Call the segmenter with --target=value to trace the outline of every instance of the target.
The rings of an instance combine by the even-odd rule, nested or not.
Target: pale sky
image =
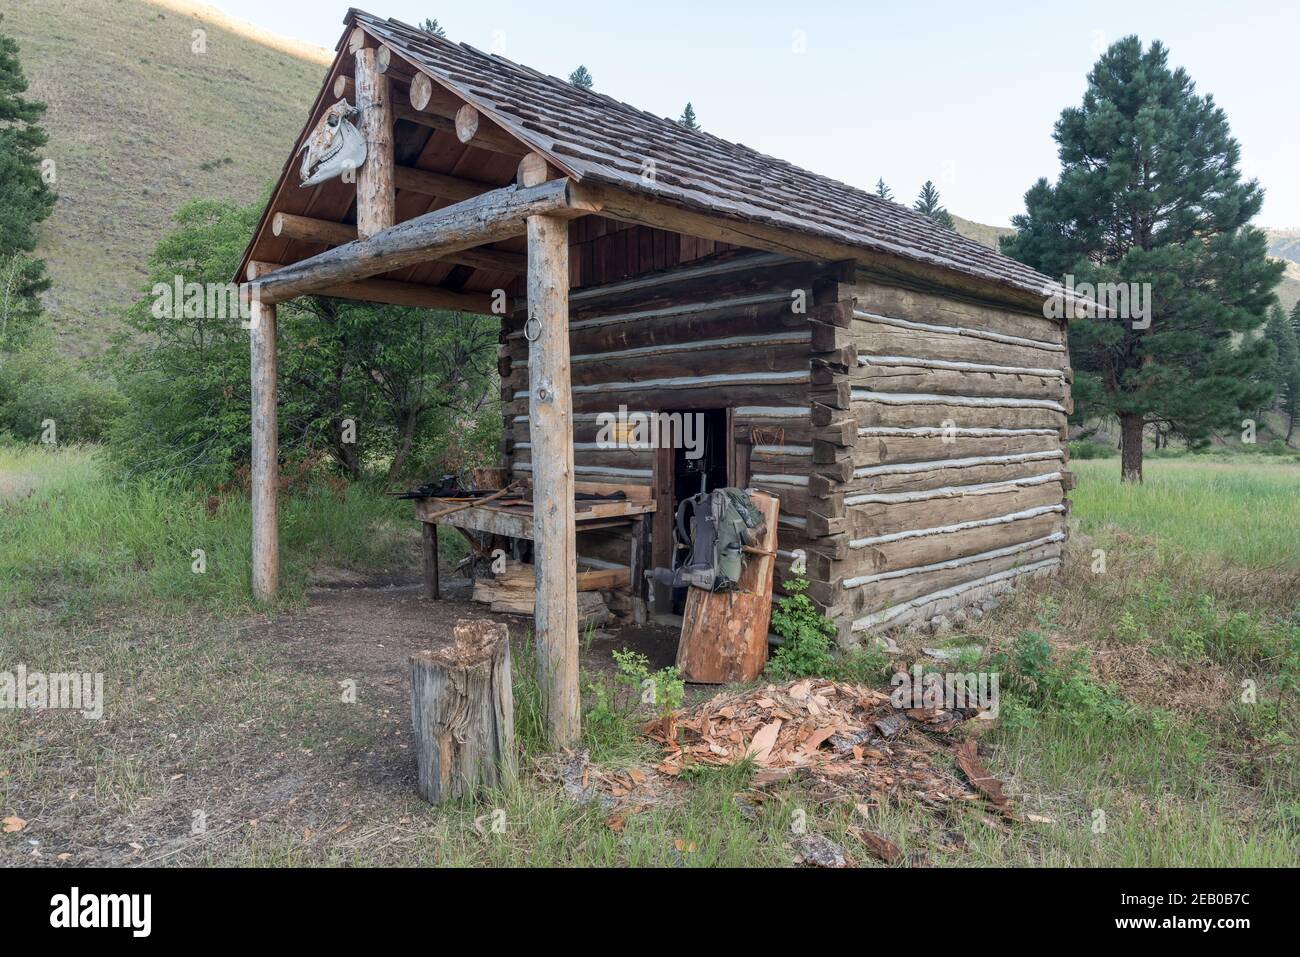
[[[1039,175],[1055,179],[1059,166],[1050,131],[1063,106],[1079,104],[1087,73],[1103,46],[1129,33],[1166,42],[1172,64],[1185,66],[1201,93],[1213,93],[1242,146],[1243,170],[1266,187],[1265,205],[1256,225],[1300,228],[1300,93],[1295,82],[1300,4],[1294,1],[1220,3],[1153,0],[1080,3],[933,0],[883,3],[751,0],[747,2],[505,2],[494,0],[441,4],[433,0],[364,0],[363,10],[417,24],[426,17],[438,18],[450,37],[563,77],[581,62],[592,72],[598,90],[654,113],[676,117],[689,99],[707,131],[866,189],[882,175],[898,199],[911,200],[927,177],[935,181],[949,210],[969,219],[1002,226],[1023,207],[1023,193]],[[333,49],[350,3],[330,0],[211,0],[218,8],[275,32]]]

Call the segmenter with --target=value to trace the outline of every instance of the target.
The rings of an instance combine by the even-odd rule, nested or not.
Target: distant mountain
[[[138,295],[146,274],[145,261],[179,204],[196,197],[226,198],[243,203],[254,200],[278,173],[324,75],[326,52],[247,29],[209,7],[177,0],[154,3],[131,0],[0,0],[0,29],[18,40],[20,59],[29,82],[29,97],[46,102],[47,157],[55,160],[59,200],[53,215],[42,227],[38,254],[46,259],[54,283],[45,300],[66,352],[85,355],[102,350],[121,310]]]
[[[1277,295],[1284,309],[1289,312],[1300,298],[1300,229],[1277,230],[1265,228],[1264,231],[1269,240],[1268,255],[1287,261],[1287,270],[1277,289]],[[997,250],[999,237],[1011,234],[1014,230],[1009,227],[998,227],[973,222],[954,215],[953,219],[958,233]]]
[[[998,249],[998,241],[1001,236],[1010,235],[1014,232],[1013,228],[987,225],[968,220],[953,214],[955,229],[961,235],[994,249]]]

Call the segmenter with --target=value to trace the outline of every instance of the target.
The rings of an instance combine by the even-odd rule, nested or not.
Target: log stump
[[[486,789],[512,786],[516,777],[510,649],[506,624],[483,620],[457,620],[453,644],[439,650],[419,652],[411,656],[411,711],[416,743],[419,794],[432,803],[476,797]]]

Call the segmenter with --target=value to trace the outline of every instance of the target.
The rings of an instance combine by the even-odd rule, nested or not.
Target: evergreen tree
[[[886,200],[893,200],[893,196],[892,192],[887,186],[882,177],[879,178],[875,188],[875,194],[879,197]]]
[[[45,104],[22,97],[28,86],[19,61],[17,42],[0,32],[0,350],[11,350],[24,340],[26,331],[40,315],[39,293],[50,287],[43,262],[28,255],[37,244],[36,226],[50,215],[56,198],[43,177],[39,152],[48,139],[38,123],[46,110]]]
[[[688,101],[678,121],[681,126],[691,130],[697,130],[701,129],[699,124],[692,104]]]
[[[568,80],[574,86],[589,90],[593,88],[594,84],[593,77],[584,65],[578,65],[580,66],[569,75]]]
[[[954,224],[950,214],[941,204],[939,192],[930,180],[927,180],[921,190],[913,208],[948,229],[954,229]]]
[[[1272,380],[1279,409],[1287,420],[1286,442],[1290,443],[1294,430],[1297,413],[1300,409],[1300,337],[1279,305],[1270,311],[1270,318],[1265,330],[1265,338],[1271,342],[1276,352],[1272,369]]]
[[[1163,422],[1194,444],[1204,443],[1214,428],[1240,428],[1242,416],[1266,403],[1270,385],[1259,373],[1268,361],[1268,344],[1248,334],[1262,325],[1283,265],[1267,260],[1265,234],[1247,225],[1262,205],[1262,193],[1256,181],[1241,181],[1238,149],[1225,115],[1210,96],[1199,96],[1185,70],[1169,68],[1167,50],[1157,40],[1145,52],[1137,36],[1113,43],[1090,72],[1081,106],[1064,109],[1054,129],[1062,169],[1055,185],[1042,178],[1025,193],[1026,212],[1013,218],[1017,233],[1002,240],[1003,251],[1053,277],[1073,276],[1075,282],[1149,283],[1150,323],[1108,319],[1073,319],[1068,330],[1077,391],[1089,395],[1089,414],[1116,415],[1122,430],[1122,479],[1141,482],[1143,432],[1148,423]]]
[[[446,38],[446,33],[445,29],[441,27],[437,19],[426,18],[421,25],[421,30],[441,38]]]
[[[1296,331],[1298,336],[1300,336],[1300,300],[1298,300],[1293,307],[1290,316],[1290,321],[1292,326]]]

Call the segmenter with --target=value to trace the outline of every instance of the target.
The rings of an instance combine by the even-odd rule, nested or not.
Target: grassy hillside
[[[1010,235],[1013,231],[1010,227],[986,225],[965,219],[957,215],[953,215],[955,230],[961,235],[994,249],[998,249],[998,241],[1001,236]]]
[[[1287,261],[1287,270],[1277,289],[1277,295],[1284,309],[1289,312],[1300,298],[1300,230],[1278,230],[1265,228],[1269,243],[1269,255]],[[999,237],[1010,234],[1013,230],[1008,227],[991,226],[967,220],[954,215],[953,219],[958,233],[997,250]]]
[[[225,197],[245,203],[255,198],[278,171],[324,74],[323,64],[282,51],[219,25],[222,20],[195,7],[197,15],[181,12],[185,5],[172,2],[162,5],[131,0],[0,0],[1,29],[17,39],[32,97],[48,104],[45,126],[51,138],[46,154],[56,161],[59,204],[43,228],[38,254],[47,260],[54,284],[46,300],[66,352],[80,355],[99,351],[117,324],[115,316],[139,291],[145,274],[144,263],[177,206],[193,197]],[[193,30],[206,29],[206,53],[192,53]]]

